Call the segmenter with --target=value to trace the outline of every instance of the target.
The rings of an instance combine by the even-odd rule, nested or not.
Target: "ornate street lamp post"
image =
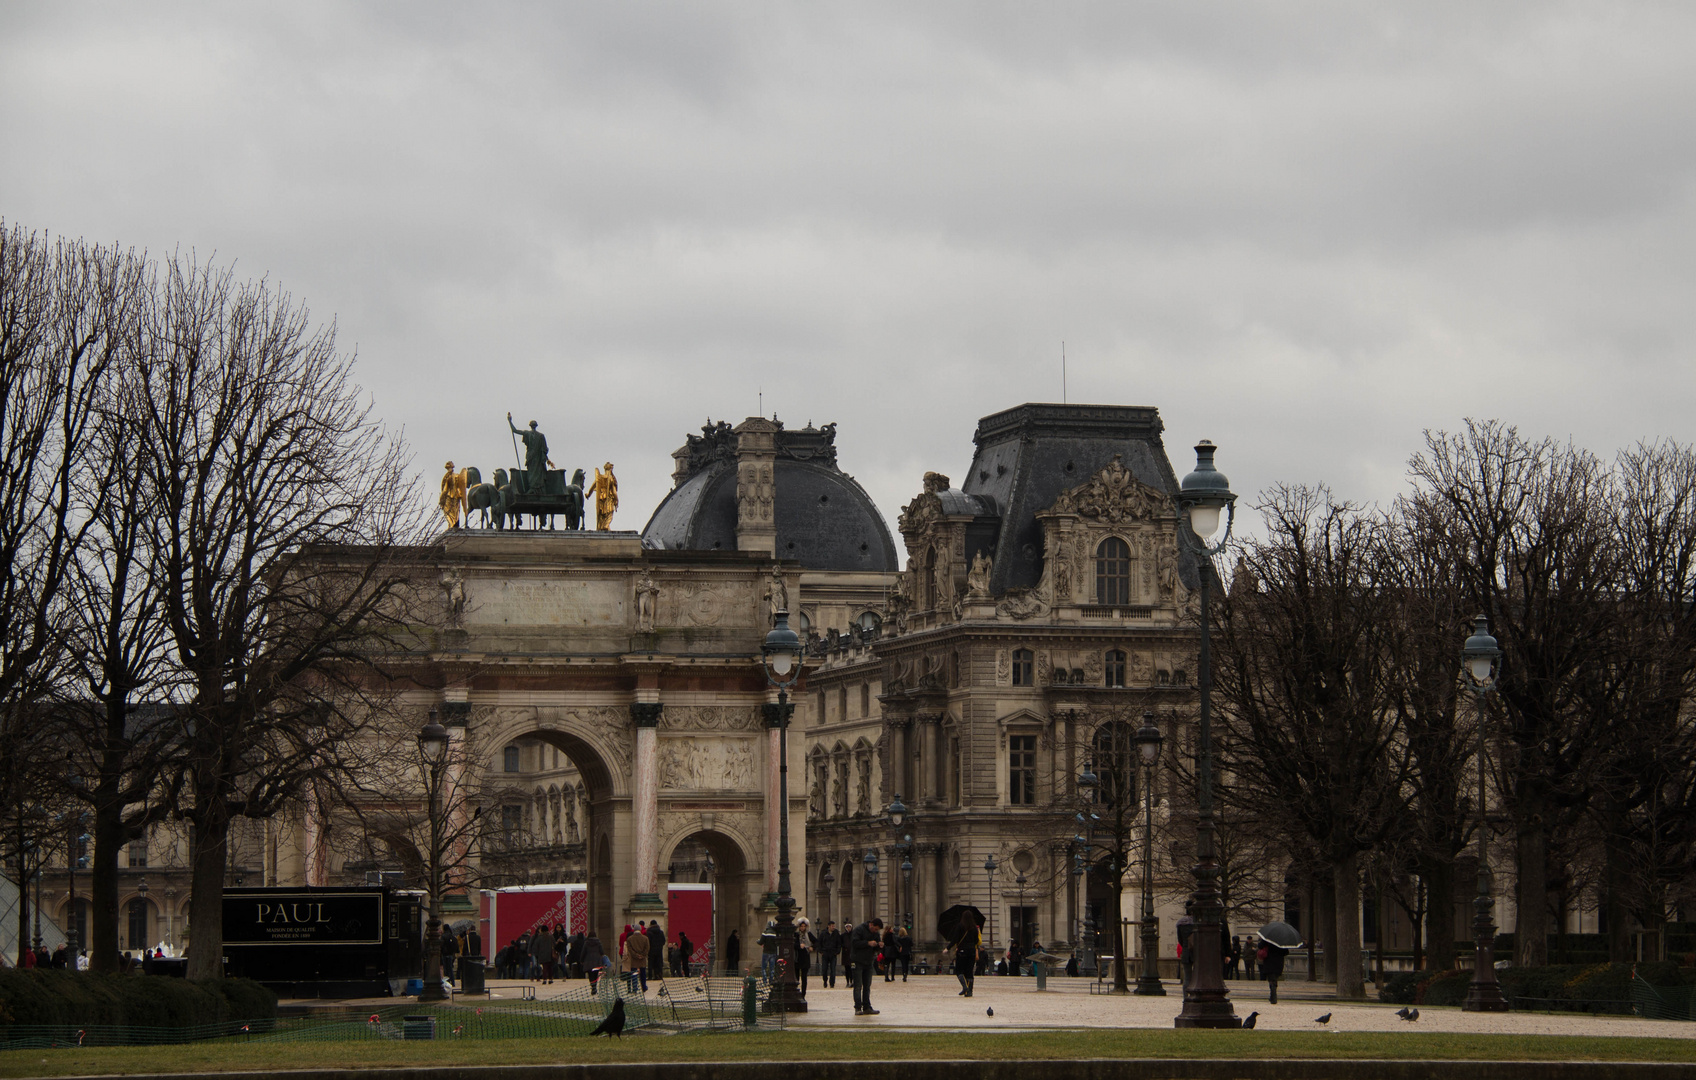
[[[1198,796],[1196,887],[1193,894],[1195,924],[1189,944],[1195,955],[1192,978],[1185,988],[1183,1009],[1175,1019],[1175,1027],[1240,1028],[1243,1021],[1235,1013],[1223,981],[1222,901],[1218,886],[1220,873],[1215,846],[1212,798],[1210,622],[1210,594],[1213,575],[1212,559],[1229,543],[1235,498],[1225,477],[1214,468],[1215,445],[1204,439],[1196,447],[1197,467],[1183,479],[1180,488],[1181,521],[1177,531],[1183,543],[1196,554],[1199,583],[1199,722],[1197,756]],[[1225,534],[1216,546],[1206,542],[1218,529],[1222,515],[1227,515]]]
[[[993,894],[994,875],[999,865],[992,854],[985,859],[983,866],[988,884],[989,896],[989,939],[985,943],[985,948],[994,956],[993,946],[994,938],[995,916],[994,893]]]
[[[431,708],[428,722],[417,735],[418,748],[426,782],[428,834],[429,838],[427,895],[429,906],[425,932],[423,981],[418,1000],[422,1002],[442,1001],[448,998],[442,986],[440,928],[441,858],[439,788],[449,746],[449,733],[438,722],[437,710]]]
[[[903,920],[900,925],[911,926],[912,919],[909,902],[913,865],[910,860],[912,848],[912,833],[903,834],[902,829],[910,816],[897,791],[886,810],[891,827],[897,838],[895,850],[903,857],[899,867],[902,874],[902,891],[898,906],[901,910],[895,915],[898,921]]]
[[[1084,836],[1074,836],[1074,842],[1079,844],[1083,853],[1081,870],[1082,886],[1084,954],[1080,967],[1081,973],[1092,976],[1098,973],[1098,955],[1097,928],[1089,897],[1089,869],[1094,857],[1094,832],[1097,816],[1090,808],[1095,802],[1099,786],[1099,777],[1093,770],[1091,762],[1086,761],[1077,783],[1084,806],[1076,815],[1076,821],[1085,828]]]
[[[1025,910],[1025,893],[1027,882],[1026,874],[1019,872],[1016,877],[1015,882],[1019,890],[1019,924],[1016,938],[1012,935],[1010,926],[1011,944],[1017,945],[1021,953],[1027,947],[1026,940],[1030,935]],[[1015,971],[1010,973],[1018,976],[1021,972]]]
[[[1486,783],[1485,695],[1496,688],[1496,666],[1501,655],[1496,639],[1489,633],[1487,617],[1478,615],[1473,633],[1463,646],[1464,682],[1474,693],[1477,709],[1478,742],[1476,751],[1477,763],[1478,848],[1477,895],[1475,899],[1474,935],[1475,941],[1474,975],[1462,1011],[1505,1012],[1510,1006],[1501,992],[1494,967],[1493,946],[1496,929],[1493,924],[1487,842],[1488,826],[1485,810]]]
[[[874,848],[868,848],[863,859],[864,873],[868,898],[867,913],[864,921],[869,922],[877,913],[878,900],[877,889],[877,880],[879,872],[879,858]]]
[[[145,928],[147,916],[147,899],[149,887],[144,876],[138,884],[137,891],[142,902],[142,916],[141,923]],[[143,957],[148,956],[148,945],[145,937],[139,944]],[[38,899],[37,915],[39,920],[39,892]],[[39,923],[37,929],[37,938],[39,944]],[[132,948],[138,944],[132,941]]]
[[[766,1012],[806,1012],[808,1007],[798,988],[797,957],[795,946],[794,899],[791,893],[789,844],[789,817],[787,729],[795,707],[788,701],[788,691],[800,677],[804,657],[801,640],[789,626],[787,610],[776,612],[775,626],[765,637],[762,647],[762,660],[768,683],[779,691],[777,704],[765,706],[779,728],[780,783],[779,788],[780,823],[777,935],[779,975],[765,1006]]]
[[[1143,726],[1135,733],[1134,740],[1144,773],[1144,845],[1141,929],[1142,972],[1134,993],[1145,996],[1164,996],[1166,992],[1158,972],[1159,927],[1153,901],[1152,793],[1155,770],[1161,750],[1163,735],[1155,723],[1153,712],[1145,712]]]

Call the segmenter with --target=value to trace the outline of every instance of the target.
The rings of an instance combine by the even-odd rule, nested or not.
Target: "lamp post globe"
[[[1195,555],[1199,590],[1198,735],[1196,750],[1197,806],[1195,884],[1193,899],[1195,921],[1190,943],[1195,958],[1190,982],[1184,989],[1183,1009],[1173,1022],[1177,1028],[1241,1028],[1242,1020],[1235,1013],[1223,981],[1224,921],[1212,799],[1210,608],[1213,573],[1212,557],[1223,551],[1230,538],[1235,499],[1226,477],[1214,466],[1215,445],[1203,439],[1196,444],[1196,468],[1181,481],[1179,495],[1181,517],[1187,519],[1188,529],[1178,527],[1179,540]],[[1226,528],[1218,544],[1209,544],[1224,517]]]
[[[1494,940],[1496,931],[1492,915],[1493,904],[1487,846],[1488,826],[1485,814],[1486,782],[1485,695],[1496,688],[1496,668],[1502,654],[1497,641],[1489,632],[1487,616],[1479,615],[1475,621],[1474,633],[1463,643],[1462,658],[1465,674],[1463,680],[1474,693],[1477,711],[1478,740],[1475,752],[1477,760],[1478,852],[1477,894],[1474,901],[1474,974],[1462,1009],[1474,1012],[1504,1012],[1510,1005],[1503,995],[1494,970]]]

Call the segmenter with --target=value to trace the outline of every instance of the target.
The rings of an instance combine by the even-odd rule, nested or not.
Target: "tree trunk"
[[[1360,888],[1357,854],[1351,855],[1333,864],[1332,881],[1333,906],[1332,911],[1333,936],[1325,942],[1327,959],[1331,961],[1337,986],[1336,995],[1339,1000],[1362,1000],[1365,996],[1361,954]]]
[[[1421,859],[1419,873],[1426,885],[1427,907],[1425,914],[1427,966],[1431,971],[1445,971],[1453,968],[1455,960],[1455,906],[1454,899],[1455,875],[1452,861],[1436,857]]]
[[[1523,814],[1517,830],[1517,869],[1515,943],[1514,963],[1521,967],[1538,967],[1546,965],[1548,923],[1547,868],[1547,840],[1543,814],[1522,805]],[[1495,920],[1500,933],[1503,920],[1498,906]]]
[[[230,816],[221,798],[211,798],[204,803],[195,821],[196,833],[191,856],[191,908],[189,914],[188,979],[222,978],[222,903]]]
[[[1615,844],[1604,844],[1602,897],[1605,913],[1607,946],[1610,960],[1616,963],[1631,963],[1634,958],[1629,930],[1631,912],[1627,897],[1628,880],[1624,857]]]
[[[115,790],[117,778],[103,782],[97,788],[93,830],[92,877],[89,900],[91,912],[90,945],[90,970],[115,974],[119,969],[119,930],[120,926],[118,856],[123,844],[121,808],[117,803]]]
[[[1112,891],[1112,916],[1116,943],[1113,975],[1115,991],[1128,991],[1128,976],[1125,956],[1127,941],[1123,920],[1123,873],[1115,876]]]
[[[1325,981],[1335,981],[1337,972],[1336,951],[1335,943],[1337,926],[1336,921],[1337,901],[1334,883],[1335,868],[1331,879],[1319,881],[1316,886],[1317,900],[1315,906],[1314,927],[1315,937],[1321,947],[1320,966],[1320,978]]]

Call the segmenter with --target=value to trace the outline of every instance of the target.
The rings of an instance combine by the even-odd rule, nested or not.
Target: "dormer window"
[[[1131,573],[1130,564],[1131,556],[1128,544],[1122,538],[1110,537],[1101,542],[1096,551],[1096,599],[1098,604],[1106,606],[1121,606],[1130,604]]]

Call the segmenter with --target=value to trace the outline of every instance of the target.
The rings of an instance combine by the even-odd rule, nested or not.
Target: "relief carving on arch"
[[[688,791],[743,791],[756,789],[754,742],[748,739],[698,739],[686,737],[669,737],[660,741],[658,749],[658,776],[661,789]]]

